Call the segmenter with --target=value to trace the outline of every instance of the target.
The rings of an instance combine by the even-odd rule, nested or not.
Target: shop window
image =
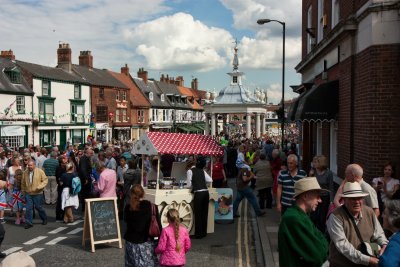
[[[75,144],[79,144],[83,143],[84,138],[83,134],[83,130],[79,129],[75,129],[71,130],[72,143]]]
[[[40,146],[47,146],[56,145],[56,131],[54,130],[40,130],[39,133],[40,142]]]

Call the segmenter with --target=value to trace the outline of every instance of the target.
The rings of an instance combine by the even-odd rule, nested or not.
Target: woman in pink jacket
[[[185,266],[186,262],[186,258],[185,255],[191,246],[191,242],[189,236],[188,230],[184,226],[180,225],[180,220],[178,211],[175,209],[170,209],[167,213],[167,217],[169,225],[162,230],[161,236],[159,240],[158,245],[155,250],[156,254],[161,254],[160,260],[160,264],[162,267],[167,266],[174,266],[176,267]]]

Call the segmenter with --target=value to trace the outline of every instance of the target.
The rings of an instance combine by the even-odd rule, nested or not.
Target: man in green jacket
[[[279,262],[281,267],[319,267],[327,260],[328,254],[328,243],[324,236],[314,225],[308,215],[308,214],[316,209],[319,203],[321,203],[320,192],[328,190],[321,189],[315,176],[314,177],[304,178],[296,182],[294,186],[295,190],[295,204],[286,211],[282,217],[278,234]]]

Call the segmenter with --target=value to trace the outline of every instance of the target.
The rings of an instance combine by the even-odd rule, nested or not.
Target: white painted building
[[[60,68],[54,68],[18,61],[17,63],[24,71],[25,77],[31,77],[30,82],[35,95],[33,99],[33,112],[32,110],[34,131],[33,136],[33,143],[38,144],[42,146],[57,145],[64,149],[66,143],[75,144],[84,144],[89,131],[90,115],[90,86],[81,78],[72,73]]]

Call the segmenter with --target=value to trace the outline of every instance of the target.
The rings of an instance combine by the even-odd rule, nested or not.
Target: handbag
[[[376,259],[379,255],[379,252],[381,249],[380,245],[376,243],[372,242],[364,242],[362,238],[359,230],[357,226],[353,217],[344,205],[343,204],[343,209],[344,209],[346,213],[349,217],[352,222],[353,226],[354,227],[358,238],[361,243],[357,249],[363,254],[372,257],[376,257]]]
[[[158,224],[156,212],[155,208],[156,208],[154,204],[152,202],[151,204],[152,212],[150,225],[149,230],[149,236],[152,237],[159,237],[161,233],[160,228]]]

